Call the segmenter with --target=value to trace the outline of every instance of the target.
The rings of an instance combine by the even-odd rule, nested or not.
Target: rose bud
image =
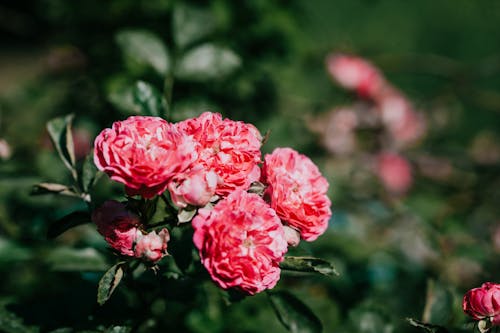
[[[158,234],[154,231],[151,232],[145,235],[142,234],[138,235],[134,251],[134,256],[138,258],[143,258],[150,261],[154,263],[158,261],[166,255],[167,255],[167,244],[170,238],[168,230],[164,228]]]

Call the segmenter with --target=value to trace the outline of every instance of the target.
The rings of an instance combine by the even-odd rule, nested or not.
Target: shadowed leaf
[[[306,305],[292,294],[284,291],[280,291],[276,292],[268,292],[268,295],[274,310],[280,321],[291,333],[317,333],[322,332],[322,325],[320,321],[307,305]]]
[[[87,212],[81,211],[77,211],[71,213],[56,221],[50,224],[47,233],[47,238],[54,238],[58,236],[68,230],[74,227],[91,222],[91,215]]]
[[[313,272],[318,273],[329,276],[334,275],[340,275],[335,269],[332,264],[322,259],[311,257],[301,257],[287,256],[280,264],[281,269],[286,270],[302,272]]]

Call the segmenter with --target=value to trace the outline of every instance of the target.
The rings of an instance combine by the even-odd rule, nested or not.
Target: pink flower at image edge
[[[263,197],[269,200],[272,208],[276,210],[277,214],[287,225],[299,231],[302,239],[311,242],[326,231],[331,214],[331,202],[327,195],[328,183],[317,167],[308,157],[297,152],[290,148],[276,148],[273,153],[265,156],[263,172],[264,183],[268,185]]]
[[[236,190],[216,204],[212,210],[206,209],[200,209],[197,216],[192,221],[194,232],[193,240],[200,253],[201,260],[213,280],[223,289],[235,288],[245,293],[252,295],[275,286],[280,277],[279,262],[282,261],[287,248],[283,227],[276,213],[260,196],[240,190]]]
[[[463,311],[476,320],[490,319],[489,320],[493,326],[500,326],[500,284],[490,282],[486,282],[480,287],[469,290],[464,296],[463,301]]]

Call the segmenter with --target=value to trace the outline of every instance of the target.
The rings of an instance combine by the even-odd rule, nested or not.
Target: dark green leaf
[[[281,323],[292,333],[317,333],[322,332],[322,325],[320,321],[307,305],[306,305],[293,295],[284,291],[280,291],[276,292],[269,292],[268,295],[274,310]]]
[[[209,11],[187,5],[184,3],[180,2],[175,5],[173,16],[173,21],[174,39],[177,46],[181,49],[203,38],[212,33],[215,29],[215,21],[212,15]]]
[[[28,326],[24,324],[22,319],[17,316],[13,313],[5,309],[5,305],[0,303],[0,332],[7,333],[38,333],[40,330],[37,328],[32,326]]]
[[[339,275],[335,269],[332,264],[322,259],[311,257],[302,257],[286,256],[284,261],[280,263],[280,267],[284,270],[296,271],[301,272],[314,272],[329,276],[334,275]]]
[[[422,318],[424,322],[441,325],[447,325],[453,312],[453,296],[448,288],[447,288],[438,282],[433,280],[429,280],[427,289],[426,302]]]
[[[46,261],[53,270],[60,271],[104,271],[107,266],[105,260],[101,254],[93,248],[87,248],[77,249],[65,247],[59,247],[51,251],[45,258]]]
[[[125,326],[114,326],[105,330],[104,333],[128,333],[132,331],[132,328]]]
[[[420,328],[427,332],[432,333],[448,333],[448,331],[446,328],[436,325],[425,323],[421,321],[416,320],[412,318],[408,318],[406,319],[412,326]]]
[[[3,237],[0,237],[0,265],[7,264],[14,262],[18,263],[22,261],[30,259],[32,256],[31,251],[27,248],[21,246],[12,241],[7,239]]]
[[[144,30],[126,30],[119,32],[116,36],[116,41],[122,51],[126,65],[132,72],[143,72],[144,69],[151,68],[161,75],[166,75],[170,66],[170,61],[167,49],[166,47],[160,38],[151,32]]]
[[[58,194],[70,196],[75,196],[79,197],[79,195],[71,188],[67,186],[62,184],[50,183],[40,183],[38,184],[33,186],[33,187],[30,194],[33,195],[54,194]]]
[[[93,159],[93,153],[89,153],[86,157],[82,167],[81,180],[82,187],[85,192],[88,193],[91,189],[94,184],[96,179],[96,175],[98,171]]]
[[[91,218],[88,212],[81,211],[77,211],[71,213],[56,221],[50,224],[47,233],[47,238],[54,238],[58,236],[71,228],[84,224],[91,222]]]
[[[120,262],[109,269],[103,276],[99,282],[97,300],[98,304],[103,305],[110,297],[113,292],[120,282],[124,274],[124,268],[125,264],[124,262]]]
[[[47,129],[51,139],[60,157],[69,170],[73,171],[75,162],[74,148],[72,135],[71,130],[71,124],[75,115],[71,114],[63,117],[54,118],[47,123]]]
[[[135,85],[133,89],[134,104],[139,108],[139,114],[147,116],[155,116],[159,117],[165,114],[165,110],[167,105],[165,100],[159,91],[155,87],[148,83],[143,81],[138,81]]]
[[[230,74],[240,66],[241,62],[240,58],[234,52],[229,49],[210,44],[204,44],[187,52],[180,60],[176,69],[176,76],[181,79],[195,81],[206,81],[225,77]]]

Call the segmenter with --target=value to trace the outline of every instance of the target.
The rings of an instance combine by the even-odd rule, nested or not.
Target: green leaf
[[[268,295],[274,310],[281,323],[292,333],[317,333],[322,332],[322,325],[320,321],[307,305],[306,305],[293,295],[285,291],[280,291],[276,292],[268,292]]]
[[[187,5],[184,3],[177,3],[174,9],[173,18],[173,22],[174,40],[177,46],[181,49],[209,35],[214,31],[216,26],[213,15],[207,10]]]
[[[40,183],[35,185],[34,185],[30,193],[32,195],[56,194],[79,197],[79,195],[71,188],[67,186],[62,184],[52,183]]]
[[[332,264],[325,260],[317,258],[311,257],[303,257],[287,256],[280,264],[281,269],[286,270],[302,272],[313,272],[318,273],[329,276],[336,275],[340,275],[335,269]]]
[[[177,77],[184,80],[197,81],[206,81],[224,77],[235,71],[241,64],[239,56],[229,49],[211,44],[204,44],[189,51],[180,59],[177,67],[176,76]]]
[[[31,252],[28,248],[22,247],[14,242],[3,237],[0,237],[0,265],[13,263],[14,262],[18,263],[25,260],[29,260],[32,256]]]
[[[13,313],[7,310],[5,307],[6,304],[0,304],[0,332],[9,333],[37,333],[41,331],[33,326],[28,326],[23,323],[23,320]]]
[[[133,92],[134,102],[138,108],[141,115],[150,116],[154,116],[159,117],[165,114],[165,110],[167,106],[167,104],[165,100],[159,91],[155,87],[148,83],[143,81],[138,81],[135,85],[132,92]]]
[[[453,301],[453,296],[449,289],[445,286],[434,280],[429,280],[427,289],[426,302],[422,319],[424,322],[441,325],[447,325],[450,321],[454,306]]]
[[[123,54],[126,65],[128,69],[135,73],[143,73],[145,69],[152,68],[159,74],[163,76],[166,75],[169,70],[170,64],[170,58],[166,47],[158,36],[149,31],[143,30],[123,30],[118,33],[115,39]]]
[[[425,332],[434,333],[448,333],[448,331],[446,328],[436,325],[430,324],[410,318],[406,318],[410,325],[423,329]]]
[[[132,331],[132,329],[131,327],[123,326],[112,326],[114,327],[110,327],[103,332],[106,333],[128,333]]]
[[[49,252],[45,258],[46,263],[49,264],[52,269],[56,271],[103,271],[107,268],[106,262],[102,255],[98,251],[93,248],[87,248],[77,249],[66,247],[59,247]]]
[[[197,213],[197,209],[189,206],[184,209],[180,209],[177,216],[179,225],[180,224],[190,222],[196,214]]]
[[[99,282],[97,300],[98,304],[102,305],[109,299],[111,295],[119,284],[124,274],[124,266],[127,264],[124,262],[119,262],[110,268],[103,276]]]
[[[143,81],[137,81],[136,83],[132,84],[125,80],[118,78],[108,82],[107,88],[107,97],[109,102],[116,108],[121,111],[126,115],[161,116],[165,114],[168,107],[164,97],[162,95],[155,87],[148,83]]]
[[[75,115],[71,114],[63,117],[54,118],[47,123],[47,130],[54,145],[61,159],[64,163],[68,169],[74,172],[75,158],[73,141],[71,129],[71,126],[74,116]]]
[[[87,155],[85,159],[82,167],[81,180],[81,184],[84,191],[84,192],[88,193],[91,189],[95,182],[97,178],[96,176],[98,171],[93,159],[93,154],[92,152]]]
[[[51,239],[56,237],[63,233],[71,228],[84,224],[91,222],[91,217],[88,212],[80,211],[75,211],[54,222],[50,224],[47,233],[47,237]]]

